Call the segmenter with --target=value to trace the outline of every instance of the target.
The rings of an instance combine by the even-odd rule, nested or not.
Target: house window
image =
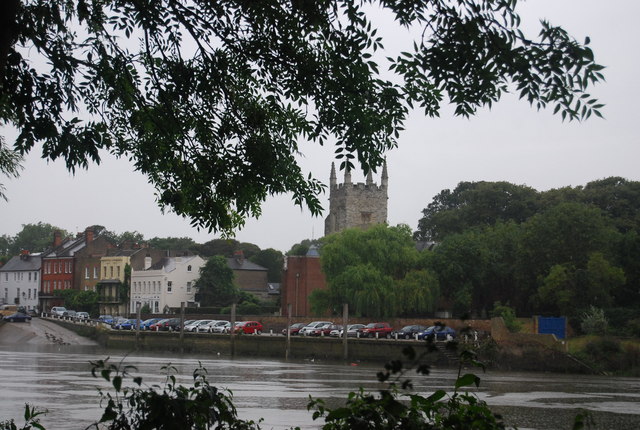
[[[95,267],[93,269],[93,278],[96,279],[98,278],[98,269],[99,268]]]
[[[117,278],[120,278],[120,266],[118,266],[117,269]]]
[[[104,270],[104,276],[103,276],[106,280],[107,276],[107,268],[105,265]]]
[[[29,272],[28,275],[28,281],[31,281],[31,272]]]
[[[111,266],[110,269],[110,278],[113,279],[113,273],[114,275],[113,270],[113,266]]]
[[[168,281],[167,284],[167,292],[171,292],[172,290],[172,281]]]
[[[89,279],[89,268],[87,267],[85,267],[85,279]]]
[[[8,281],[8,273],[5,273],[5,281]]]
[[[30,301],[31,297],[31,289],[28,289],[28,298]]]
[[[187,271],[190,272],[192,271],[192,266],[190,265],[187,266]]]
[[[38,277],[38,272],[34,272],[34,281],[37,281]]]
[[[190,293],[191,291],[192,282],[187,282],[187,293]]]

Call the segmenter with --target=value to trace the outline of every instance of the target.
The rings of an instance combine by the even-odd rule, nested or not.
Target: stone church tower
[[[332,162],[330,179],[329,214],[325,220],[325,236],[349,228],[359,227],[364,228],[376,224],[387,222],[388,178],[386,160],[383,165],[380,186],[376,185],[373,181],[371,171],[367,174],[366,183],[351,183],[351,171],[345,169],[344,184],[337,184],[335,166]]]

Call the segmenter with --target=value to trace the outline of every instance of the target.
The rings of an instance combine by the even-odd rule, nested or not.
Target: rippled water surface
[[[354,363],[338,364],[311,362],[288,362],[266,359],[233,359],[207,356],[123,354],[103,351],[95,347],[40,345],[16,348],[4,345],[0,355],[0,420],[22,417],[24,404],[29,403],[49,410],[42,421],[49,430],[83,429],[100,417],[98,387],[108,388],[106,382],[91,376],[89,362],[111,356],[110,360],[137,366],[136,374],[148,385],[162,383],[164,378],[160,368],[169,363],[177,367],[179,382],[189,384],[193,370],[201,363],[207,370],[212,384],[232,391],[240,417],[250,419],[264,418],[262,429],[284,429],[295,425],[305,429],[319,428],[321,423],[313,421],[306,409],[309,395],[324,399],[332,406],[342,404],[348,393],[360,386],[373,392],[378,386],[374,376],[380,367]],[[593,411],[601,424],[596,428],[640,429],[640,380],[635,378],[618,378],[571,375],[490,372],[483,375],[477,395],[508,418],[508,422],[522,428],[550,429],[569,428],[577,409],[582,408]],[[435,369],[429,377],[414,378],[415,389],[428,394],[438,389],[451,390],[455,376],[452,369]]]

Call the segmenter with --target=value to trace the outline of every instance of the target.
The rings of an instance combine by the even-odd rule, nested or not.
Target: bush
[[[581,321],[580,326],[582,330],[585,334],[595,334],[602,335],[606,334],[608,326],[608,321],[603,310],[598,308],[592,305],[590,308],[581,315]]]
[[[515,309],[508,304],[502,305],[500,301],[494,303],[493,309],[490,313],[491,317],[502,317],[508,330],[511,332],[518,332],[522,329],[522,324],[518,321],[516,316]]]

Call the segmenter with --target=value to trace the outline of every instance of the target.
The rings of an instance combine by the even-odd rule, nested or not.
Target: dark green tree
[[[477,227],[491,226],[498,222],[504,222],[513,221],[517,223],[523,222],[538,211],[539,207],[538,198],[538,192],[532,188],[522,185],[516,185],[506,182],[482,182],[460,182],[454,190],[444,190],[434,197],[432,202],[422,211],[423,216],[418,223],[418,229],[414,234],[415,238],[421,240],[441,240],[450,234],[461,233],[470,228]]]
[[[251,261],[268,269],[268,281],[271,282],[277,283],[281,282],[284,263],[284,257],[281,252],[272,248],[267,248],[269,249],[262,250],[250,258]]]
[[[234,251],[238,248],[239,242],[233,239],[214,239],[212,240],[200,245],[197,245],[195,249],[198,254],[204,257],[209,257],[217,255],[228,257],[233,256]]]
[[[200,275],[194,285],[198,295],[201,306],[228,306],[236,301],[239,295],[238,289],[234,283],[234,275],[232,270],[229,266],[225,257],[219,256],[213,256],[208,259],[206,263],[200,270]]]
[[[600,114],[598,102],[586,92],[588,87],[604,78],[590,48],[575,40],[563,30],[543,21],[537,39],[523,34],[514,0],[427,0],[356,2],[347,0],[246,2],[198,0],[187,2],[160,0],[155,2],[58,0],[4,0],[0,29],[0,121],[19,130],[14,146],[21,154],[41,146],[44,159],[62,159],[71,171],[100,161],[101,150],[130,159],[156,188],[159,205],[191,218],[193,226],[229,232],[248,216],[260,214],[261,203],[270,195],[290,192],[294,202],[320,214],[319,194],[324,187],[298,165],[299,141],[336,142],[335,154],[344,169],[357,161],[366,172],[381,165],[385,151],[393,147],[411,108],[419,108],[428,116],[438,116],[442,103],[452,103],[457,115],[467,116],[498,101],[511,87],[523,99],[538,109],[550,106],[565,119],[581,119]],[[377,33],[376,6],[391,14],[399,27],[417,28],[416,39],[403,53],[383,52],[383,40]]]
[[[293,245],[290,250],[286,252],[286,256],[305,256],[308,252],[312,245],[318,247],[320,246],[320,239],[305,239],[300,242]]]
[[[23,224],[22,229],[13,239],[10,250],[10,255],[15,255],[19,254],[21,250],[27,250],[31,252],[41,252],[53,245],[54,232],[59,231],[64,239],[69,233],[64,230],[47,223],[39,222],[36,224]]]
[[[188,237],[168,237],[162,238],[158,237],[154,237],[147,242],[149,247],[157,249],[174,250],[194,250],[197,246],[196,242],[192,239]]]

